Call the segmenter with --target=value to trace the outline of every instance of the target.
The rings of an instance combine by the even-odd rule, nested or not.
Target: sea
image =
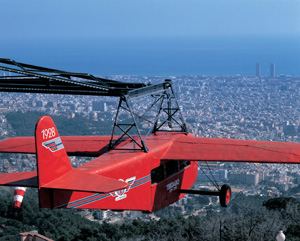
[[[262,75],[269,75],[271,62],[275,64],[276,74],[300,76],[300,36],[270,36],[266,37],[244,36],[234,36],[160,37],[87,37],[61,38],[57,36],[52,38],[27,38],[11,39],[1,38],[0,43],[0,58],[8,58],[20,62],[68,71],[93,74],[99,76],[116,75],[161,76],[206,75],[256,75],[256,63],[260,63]]]

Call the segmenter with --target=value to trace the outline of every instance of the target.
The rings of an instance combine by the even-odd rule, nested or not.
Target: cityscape
[[[9,0],[1,2],[0,75],[0,169],[2,184],[19,186],[0,186],[0,241],[28,240],[69,241],[85,240],[120,241],[188,241],[193,240],[210,241],[223,240],[288,241],[300,240],[300,165],[283,163],[299,163],[298,146],[300,142],[300,0],[244,1],[236,0],[184,1],[180,0],[164,1],[70,1]],[[13,138],[37,135],[37,146],[32,143],[33,138]],[[26,153],[4,153],[12,149]],[[157,133],[166,130],[170,133]]]
[[[104,76],[108,78],[126,82],[162,83],[165,79],[171,79],[183,115],[188,127],[189,132],[198,137],[217,138],[225,138],[249,140],[291,142],[299,142],[300,108],[300,78],[290,75],[275,75],[275,63],[270,64],[270,75],[264,77],[260,73],[260,64],[256,63],[256,76],[202,76],[195,75],[183,76],[154,76],[150,77],[138,76]],[[239,163],[199,163],[198,179],[196,183],[196,188],[204,188],[213,189],[212,179],[219,184],[229,183],[234,193],[242,192],[246,195],[259,195],[269,197],[279,197],[296,188],[300,182],[300,171],[298,165],[260,164]],[[16,136],[16,132],[7,119],[6,115],[13,112],[21,112],[36,111],[55,116],[63,116],[70,120],[79,116],[92,123],[113,123],[117,106],[117,98],[108,97],[32,94],[6,93],[2,92],[0,102],[0,128],[1,138]],[[2,154],[0,165],[0,172],[32,171],[36,169],[35,155],[29,155],[13,154],[9,156]],[[120,222],[125,218],[138,218],[160,220],[156,213],[148,215],[137,212],[131,212],[115,213],[111,211],[92,211],[84,210],[81,214],[91,220],[114,222]],[[215,206],[219,208],[217,199],[209,198],[209,202],[200,209],[196,207],[188,211],[183,204],[194,198],[186,194],[185,198],[169,207],[186,216],[197,214],[206,215],[206,207]],[[89,158],[70,157],[73,166],[77,167],[89,161]],[[139,108],[144,108],[147,103],[141,102]],[[300,193],[294,192],[293,196],[299,198]],[[97,134],[97,129],[92,133]],[[106,134],[110,135],[110,129]]]

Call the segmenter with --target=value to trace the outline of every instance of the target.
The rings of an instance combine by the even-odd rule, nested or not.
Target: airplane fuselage
[[[40,190],[40,207],[51,208],[67,208],[90,209],[134,210],[139,210],[145,212],[150,212],[157,211],[168,206],[182,198],[185,194],[179,193],[179,189],[189,189],[196,180],[198,168],[196,163],[187,161],[183,162],[173,161],[163,161],[162,158],[171,145],[173,141],[184,134],[174,134],[167,133],[149,136],[147,140],[147,145],[151,151],[147,153],[139,150],[135,152],[131,150],[113,150],[106,153],[77,168],[77,170],[125,181],[129,184],[129,188],[109,193],[91,193],[74,191],[58,190]],[[133,146],[132,142],[124,142],[118,147],[125,149]]]

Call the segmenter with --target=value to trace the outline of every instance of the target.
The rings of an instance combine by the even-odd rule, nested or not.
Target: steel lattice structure
[[[89,74],[69,72],[22,63],[8,59],[0,58],[0,70],[16,74],[12,76],[0,76],[0,91],[5,92],[13,92],[34,93],[57,94],[84,95],[120,97],[120,98],[109,146],[110,149],[117,149],[117,146],[125,136],[132,140],[134,150],[139,149],[148,152],[145,142],[148,135],[160,131],[188,132],[174,93],[171,80],[167,80],[163,83],[153,85],[149,85],[142,83],[128,83],[101,78]],[[133,110],[130,100],[145,96],[149,96],[153,97],[153,102],[147,110],[141,115],[137,115]],[[131,123],[120,123],[119,116],[119,112],[121,109],[129,112],[131,117]],[[145,136],[142,136],[138,123],[142,119],[150,123],[150,127]],[[144,116],[155,108],[156,113],[155,117],[151,120]],[[116,138],[115,131],[117,129],[121,131],[121,135]],[[129,134],[130,130],[135,130],[136,135]],[[162,114],[166,116],[161,118]],[[154,105],[158,104],[158,108]]]

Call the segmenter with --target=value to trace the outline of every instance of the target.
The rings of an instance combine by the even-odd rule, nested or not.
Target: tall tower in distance
[[[270,77],[275,77],[275,65],[276,64],[272,63],[270,65]]]
[[[256,76],[259,77],[260,77],[261,73],[260,72],[260,63],[256,63]]]

